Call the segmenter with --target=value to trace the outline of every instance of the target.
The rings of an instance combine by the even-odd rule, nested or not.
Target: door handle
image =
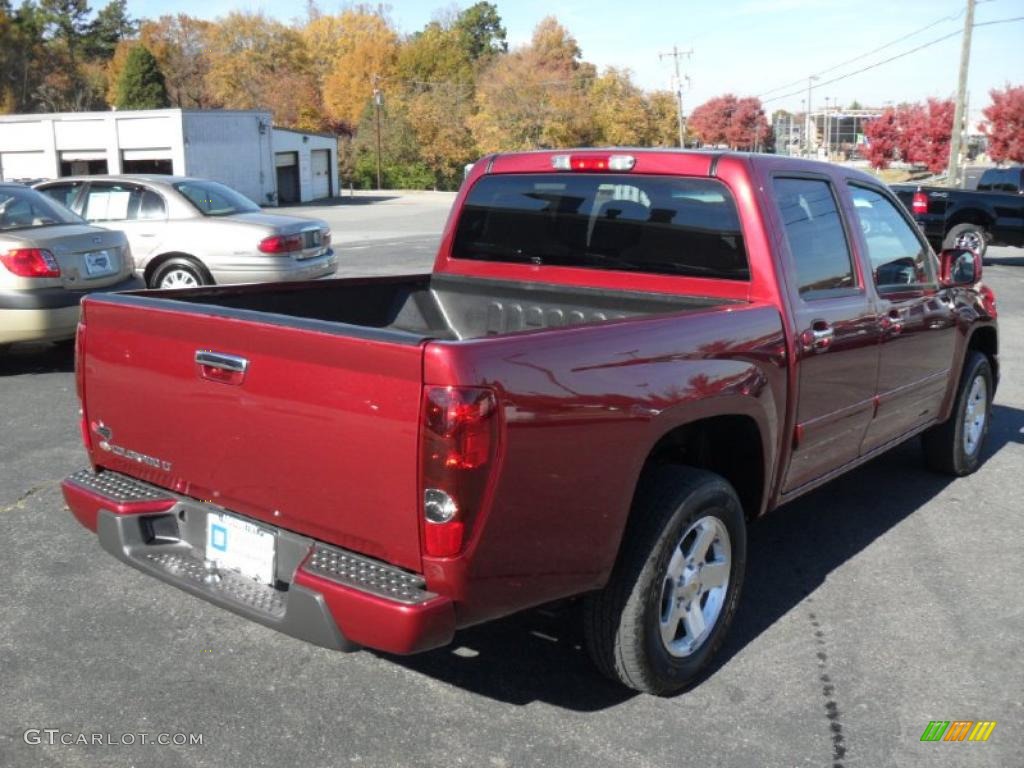
[[[244,378],[249,362],[246,358],[210,350],[196,350],[195,355],[195,363],[199,366],[200,377],[213,381],[230,384],[240,384]]]
[[[831,347],[834,341],[835,333],[834,329],[827,321],[821,320],[817,320],[812,323],[812,327],[804,331],[801,335],[801,339],[804,350],[818,354],[828,351]]]

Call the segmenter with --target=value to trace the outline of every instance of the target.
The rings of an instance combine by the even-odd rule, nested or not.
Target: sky
[[[645,89],[671,88],[673,58],[658,56],[676,47],[694,52],[679,62],[687,80],[683,94],[685,112],[722,93],[761,96],[767,112],[779,109],[802,110],[808,76],[850,60],[855,61],[820,75],[821,86],[811,92],[814,109],[825,103],[847,105],[855,99],[867,107],[955,95],[966,0],[722,0],[698,3],[691,0],[491,0],[497,4],[512,47],[527,43],[537,22],[553,13],[577,40],[586,59],[601,68],[612,66],[630,69],[636,82]],[[979,120],[990,89],[1024,82],[1024,20],[974,28],[968,85],[971,122]],[[300,0],[128,0],[129,13],[138,19],[179,12],[212,19],[234,10],[260,11],[286,22],[305,16],[306,3]],[[385,5],[402,34],[419,30],[440,11],[466,7],[473,2],[393,0]],[[1024,16],[1024,0],[977,0],[975,23]],[[824,82],[950,34],[950,38],[895,61],[829,85]],[[349,5],[335,0],[318,0],[322,12],[337,12]],[[926,30],[868,56],[868,52],[927,26]]]

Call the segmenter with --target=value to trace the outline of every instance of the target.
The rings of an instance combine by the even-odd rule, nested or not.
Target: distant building
[[[161,173],[209,178],[229,185],[261,205],[313,200],[338,194],[336,138],[272,128],[270,112],[252,111],[163,109],[157,110],[0,115],[0,180],[27,180],[86,174]]]
[[[773,127],[776,139],[776,153],[816,157],[848,160],[857,157],[864,144],[864,126],[882,113],[882,109],[845,109],[833,107],[810,112],[810,147],[806,136],[808,122],[806,112],[798,113],[776,112],[773,116]]]

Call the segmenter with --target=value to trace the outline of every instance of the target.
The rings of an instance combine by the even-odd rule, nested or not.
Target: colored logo
[[[996,721],[930,721],[921,736],[920,741],[936,742],[941,741],[987,741],[991,735],[997,723]]]
[[[222,551],[226,551],[227,545],[227,529],[219,525],[215,524],[211,526],[211,535],[210,533],[211,546],[215,549]]]

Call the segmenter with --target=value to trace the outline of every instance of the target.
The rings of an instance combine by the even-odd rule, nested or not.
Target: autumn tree
[[[586,95],[595,76],[595,68],[582,60],[582,53],[576,41],[554,17],[547,17],[538,24],[529,45],[497,58],[481,74],[478,80],[476,98],[478,111],[470,121],[470,128],[482,152],[591,144],[594,130],[587,110]]]
[[[988,137],[988,154],[995,162],[1011,162],[1020,163],[1024,162],[1024,86],[1007,86],[1002,90],[994,89],[990,91],[992,103],[982,111],[986,120],[981,127],[981,131]]]
[[[902,104],[895,108],[888,108],[865,126],[865,136],[868,142],[866,157],[874,168],[886,168],[897,157],[905,162],[924,165],[934,173],[940,172],[948,163],[950,138],[952,130],[954,105],[951,100],[929,99],[925,104]]]
[[[951,134],[953,129],[954,107],[952,100],[941,100],[929,98],[926,103],[905,106],[900,112],[899,119],[901,123],[900,138],[900,153],[907,162],[925,165],[932,173],[937,173],[945,169],[948,163]]]
[[[734,149],[754,149],[766,146],[770,143],[771,130],[764,113],[760,100],[754,97],[737,98],[733,93],[711,99],[695,108],[688,123],[702,144],[715,146],[724,144]]]
[[[420,158],[435,175],[437,186],[448,188],[457,187],[464,165],[477,158],[476,144],[466,125],[474,110],[474,62],[465,36],[457,27],[458,19],[452,24],[434,21],[405,41],[399,50],[391,99],[403,101],[420,149]]]
[[[646,94],[650,124],[650,132],[649,141],[650,145],[660,147],[679,147],[678,102],[678,96],[671,91],[659,90]],[[691,139],[689,126],[685,126],[687,130],[687,141]]]
[[[867,122],[864,128],[864,133],[867,144],[864,153],[871,166],[878,169],[888,168],[890,164],[895,158],[899,147],[900,131],[895,108],[888,107],[877,117]]]
[[[116,104],[119,109],[154,109],[167,107],[169,103],[163,74],[160,70],[155,57],[144,45],[137,45],[130,50],[123,70],[120,75],[117,85],[117,99]]]
[[[210,66],[206,82],[214,99],[228,109],[268,109],[277,124],[308,130],[318,126],[320,98],[305,42],[299,31],[258,13],[233,12],[218,22],[210,32]]]
[[[652,136],[652,123],[650,106],[641,89],[634,84],[627,70],[608,68],[602,75],[593,81],[587,94],[587,101],[595,132],[595,143],[618,146],[640,146],[649,144]]]
[[[326,116],[343,129],[353,132],[371,99],[375,89],[386,89],[395,71],[399,42],[398,34],[380,8],[373,9],[367,6],[356,6],[337,16],[321,15],[311,20],[301,31],[309,51],[316,51],[314,73],[320,86]]]
[[[212,92],[208,79],[211,67],[211,56],[213,31],[216,24],[183,14],[166,15],[154,20],[143,21],[140,28],[139,41],[151,50],[165,76],[170,103],[175,107],[200,109],[223,106]],[[110,66],[122,55],[119,47]]]
[[[429,189],[435,186],[435,174],[420,157],[420,149],[408,113],[402,104],[386,102],[382,110],[381,129],[381,158],[382,184],[385,189]],[[376,188],[376,154],[377,150],[374,107],[368,104],[364,109],[352,142],[354,183],[364,189]]]

